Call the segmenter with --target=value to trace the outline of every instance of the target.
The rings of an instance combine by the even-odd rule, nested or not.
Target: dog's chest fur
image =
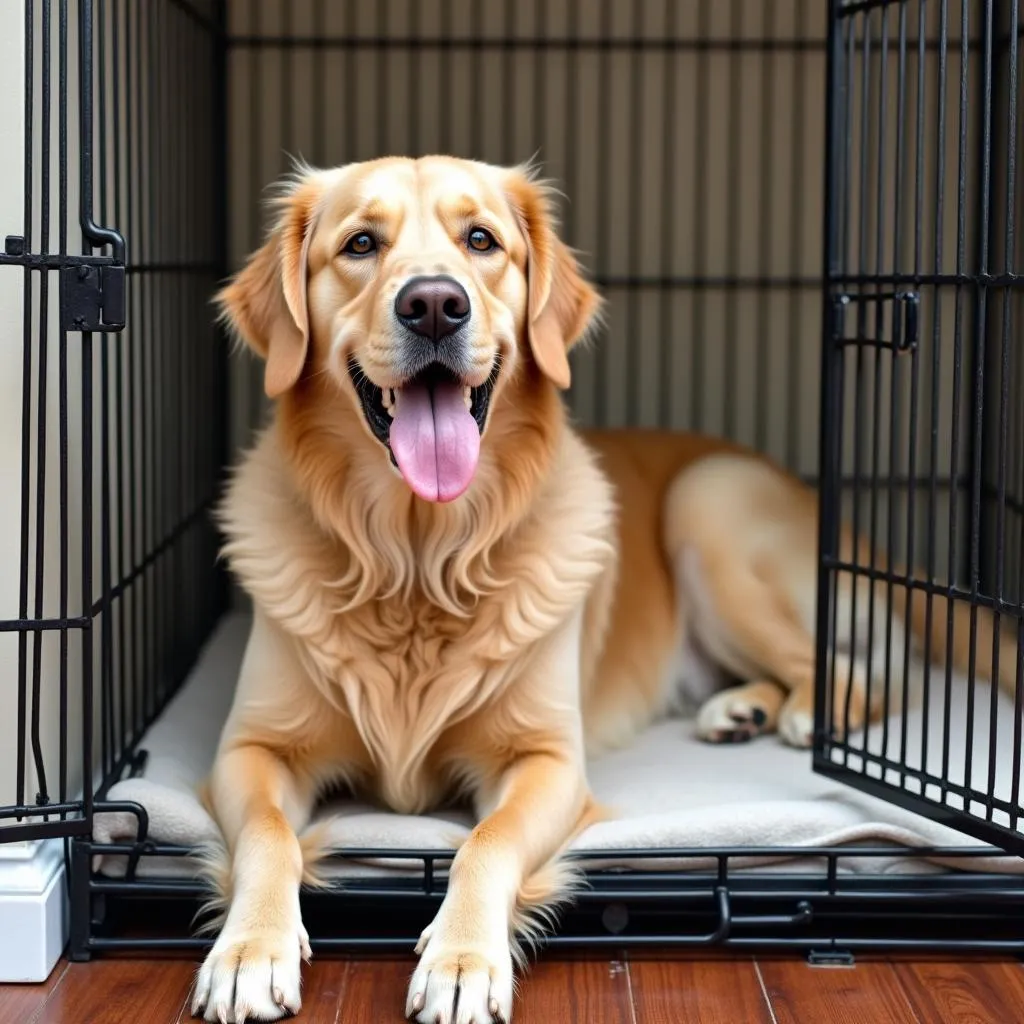
[[[426,601],[390,600],[371,602],[338,618],[337,643],[330,655],[318,659],[323,669],[318,684],[340,693],[366,747],[374,769],[369,783],[388,806],[412,814],[437,804],[462,778],[466,760],[457,743],[438,743],[449,730],[500,699],[529,650],[505,634],[486,602],[471,619],[454,619]],[[504,648],[504,658],[490,653],[497,648]]]
[[[235,573],[261,610],[291,636],[308,679],[331,705],[350,717],[365,746],[373,786],[388,804],[399,811],[420,811],[435,803],[454,783],[465,782],[471,758],[453,737],[477,712],[494,707],[529,667],[539,644],[585,604],[595,582],[614,558],[611,490],[581,442],[569,432],[541,516],[528,516],[509,534],[496,537],[484,548],[472,530],[440,532],[415,541],[366,498],[366,506],[348,520],[345,533],[326,531],[300,502],[270,431],[239,469],[222,516],[229,539],[225,549]],[[487,527],[487,509],[477,510],[483,532]]]

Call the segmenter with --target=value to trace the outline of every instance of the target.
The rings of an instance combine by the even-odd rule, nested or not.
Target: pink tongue
[[[468,488],[474,476],[479,456],[480,438],[477,424],[465,405],[462,385],[444,382],[429,388],[423,384],[409,385],[396,392],[395,414],[390,430],[390,445],[403,477],[410,488],[423,500],[445,502],[454,500]]]

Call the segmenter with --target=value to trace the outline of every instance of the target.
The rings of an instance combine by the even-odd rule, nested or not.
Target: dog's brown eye
[[[364,232],[356,235],[344,246],[342,251],[348,254],[356,256],[364,256],[373,252],[377,247],[376,242],[372,235]]]
[[[474,250],[480,252],[488,252],[498,246],[492,234],[485,229],[478,227],[471,230],[468,236],[468,244]]]

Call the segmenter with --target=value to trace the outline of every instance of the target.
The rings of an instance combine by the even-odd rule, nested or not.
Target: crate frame
[[[18,801],[0,811],[0,842],[59,838],[65,840],[71,903],[71,959],[111,952],[207,948],[212,939],[174,934],[174,913],[158,913],[156,934],[138,935],[139,912],[150,906],[196,909],[204,894],[197,880],[146,878],[137,869],[149,857],[188,857],[188,848],[152,842],[144,807],[108,799],[111,785],[145,767],[144,732],[176,692],[229,603],[228,578],[207,556],[217,536],[207,521],[228,461],[228,341],[220,332],[206,383],[213,397],[202,419],[215,441],[209,462],[191,466],[196,501],[174,522],[138,524],[144,551],[135,565],[116,549],[130,526],[111,527],[114,511],[109,487],[93,508],[92,412],[98,395],[104,432],[118,405],[107,382],[129,366],[107,343],[126,323],[165,346],[184,325],[168,318],[167,295],[197,295],[227,275],[228,53],[232,46],[294,50],[294,35],[230,37],[225,0],[157,0],[148,33],[163,25],[181,56],[189,38],[204,40],[212,58],[207,65],[177,68],[176,87],[195,74],[211,101],[203,145],[214,183],[210,229],[201,244],[189,243],[195,225],[142,220],[142,202],[152,182],[129,184],[127,208],[108,203],[107,176],[141,156],[143,94],[150,120],[168,112],[168,84],[142,87],[139,21],[117,0],[25,0],[27,69],[25,174],[33,182],[35,52],[46,62],[40,152],[47,210],[51,193],[51,94],[57,92],[61,245],[51,253],[45,213],[36,247],[33,196],[28,188],[23,234],[8,236],[0,267],[22,268],[25,277],[22,596],[18,617],[0,622],[0,630],[19,633]],[[606,853],[579,853],[588,883],[549,946],[670,946],[799,951],[820,962],[847,962],[860,950],[1024,953],[1024,878],[972,870],[929,876],[842,873],[846,858],[967,858],[979,861],[1023,848],[1006,830],[874,781],[833,761],[836,742],[820,719],[814,754],[815,769],[995,843],[987,848],[745,848],[630,851],[634,860],[715,861],[715,869],[614,871],[586,868]],[[913,0],[829,3],[824,278],[766,278],[744,282],[754,288],[821,289],[823,297],[821,601],[817,690],[820,715],[831,698],[829,595],[839,573],[879,573],[878,567],[840,564],[834,546],[842,492],[879,486],[860,471],[846,475],[836,454],[843,424],[837,415],[839,351],[847,342],[842,311],[869,303],[903,309],[901,317],[876,315],[875,330],[859,330],[855,343],[877,347],[891,324],[890,349],[909,352],[916,344],[916,293],[922,288],[1019,289],[1017,273],[942,276],[849,272],[842,255],[840,154],[847,143],[838,101],[851,37],[843,27],[858,19],[892,8],[910,10]],[[42,515],[44,468],[32,478],[31,442],[46,417],[32,417],[32,398],[44,382],[49,274],[59,275],[62,379],[59,420],[61,456],[68,453],[66,345],[79,338],[84,360],[91,360],[100,332],[101,387],[88,371],[81,376],[82,484],[81,614],[73,614],[66,580],[61,586],[59,615],[43,615],[41,584],[40,538],[30,543],[30,519]],[[345,850],[336,859],[398,858],[420,866],[414,875],[354,882],[302,895],[307,915],[331,923],[311,932],[313,949],[359,951],[411,947],[443,897],[450,850]],[[41,668],[29,649],[51,630],[61,634],[59,747],[55,798],[39,733]],[[68,793],[68,638],[81,636],[82,794]],[[643,289],[740,287],[738,278],[597,274],[597,283],[633,294]],[[78,119],[81,255],[67,246],[68,125]],[[980,568],[1001,558],[1001,539],[986,562],[975,516],[968,590],[945,586],[943,593],[980,606],[993,583]],[[183,629],[160,634],[156,620],[179,582],[207,597]],[[137,818],[137,840],[110,846],[92,840],[93,817],[107,811],[129,812]],[[559,46],[578,53],[580,39],[469,37],[458,42],[502,53]],[[584,45],[633,53],[686,48],[681,42],[638,34],[630,38],[597,38]],[[1006,506],[1005,487],[933,474],[929,486],[972,487],[977,497]],[[421,39],[335,39],[332,45],[382,47],[412,58]],[[72,110],[67,43],[75,7],[78,13],[78,110]],[[70,532],[67,465],[60,486],[61,567],[66,578]],[[97,853],[127,857],[125,878],[99,876],[90,866]],[[736,868],[738,859],[794,859],[786,873]],[[1005,416],[973,408],[980,436],[1005,431]],[[695,39],[685,45],[697,50],[750,48],[759,41]],[[135,636],[127,666],[114,629],[95,626],[119,615],[121,634]],[[41,786],[34,802],[27,797],[23,770],[30,752]],[[101,525],[99,601],[90,527],[97,516]],[[1018,4],[1012,0],[1008,44],[1015,54],[1021,34]],[[177,258],[153,258],[152,236],[163,232]],[[122,467],[103,445],[98,473],[103,481]],[[124,82],[140,88],[134,112],[127,92],[117,98],[123,60]],[[147,131],[143,138],[154,160],[166,143]],[[116,141],[122,114],[140,138]],[[94,707],[99,711],[100,768],[95,767]],[[978,323],[1004,332],[981,302]],[[134,260],[128,245],[149,231],[148,243]],[[193,371],[183,359],[160,364],[181,375]],[[151,501],[175,483],[149,480]],[[999,610],[1021,620],[1020,602],[1004,601]],[[52,82],[53,26],[57,26],[57,85]],[[892,582],[927,587],[934,584],[903,575]],[[154,74],[172,74],[172,59],[163,58]],[[986,0],[986,25],[994,25],[993,1]],[[1017,109],[1014,72],[1007,101]],[[183,445],[176,455],[182,466],[192,457]],[[132,591],[142,596],[129,607],[122,599]],[[108,134],[117,155],[108,168]],[[996,207],[985,198],[985,224]],[[92,643],[99,632],[98,671]],[[352,905],[363,914],[336,913]]]

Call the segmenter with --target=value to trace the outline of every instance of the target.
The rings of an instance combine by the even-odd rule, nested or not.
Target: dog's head
[[[294,176],[280,200],[280,216],[268,239],[218,297],[224,312],[243,338],[265,361],[265,390],[274,399],[317,377],[332,381],[334,400],[356,410],[364,431],[380,451],[382,471],[398,471],[415,494],[428,501],[452,501],[472,485],[493,405],[507,388],[569,386],[568,350],[585,332],[599,306],[598,296],[582,277],[574,256],[556,235],[548,190],[525,171],[442,157],[415,159],[391,158],[324,171],[305,170]]]

